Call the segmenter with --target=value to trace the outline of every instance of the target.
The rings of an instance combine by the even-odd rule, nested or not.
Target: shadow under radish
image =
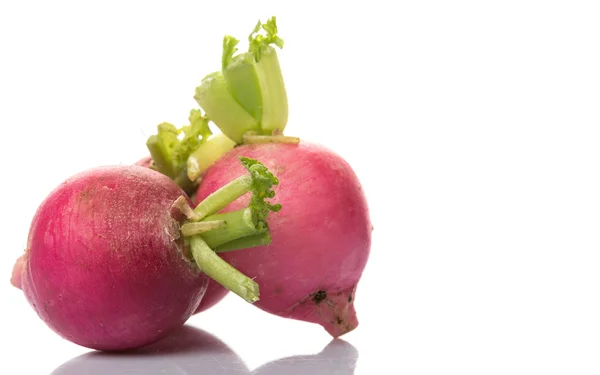
[[[354,346],[340,339],[333,339],[319,354],[291,356],[268,362],[251,372],[240,356],[222,341],[209,333],[197,328],[186,325],[157,343],[138,349],[120,353],[112,353],[96,351],[90,352],[71,359],[54,370],[50,375],[138,375],[163,375],[167,374],[188,375],[205,374],[218,375],[353,375],[358,357],[358,351]]]
[[[302,355],[287,357],[265,364],[253,371],[251,375],[353,375],[355,371],[356,365],[358,358],[358,352],[356,348],[347,342],[340,339],[335,339],[328,344],[321,352],[315,355]]]
[[[157,343],[141,348],[122,353],[90,352],[72,359],[55,369],[50,375],[105,375],[112,374],[116,375],[125,374],[132,375],[136,374],[155,375],[175,374],[179,375],[198,374],[224,375],[235,374],[242,375],[251,373],[241,358],[229,347],[223,342],[214,336],[200,329],[186,325]]]

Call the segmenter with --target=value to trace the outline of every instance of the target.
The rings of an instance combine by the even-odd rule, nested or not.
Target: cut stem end
[[[182,214],[186,216],[189,220],[196,221],[200,220],[200,218],[198,214],[191,208],[187,202],[187,201],[184,196],[180,196],[180,197],[176,199],[172,206],[173,208],[177,208]]]
[[[243,137],[243,142],[246,144],[256,144],[273,143],[296,144],[300,144],[300,138],[298,137],[279,135],[263,135],[245,134]]]
[[[213,221],[194,222],[190,222],[185,224],[181,226],[181,231],[184,237],[188,237],[217,229],[226,228],[227,224],[225,220],[211,220]]]

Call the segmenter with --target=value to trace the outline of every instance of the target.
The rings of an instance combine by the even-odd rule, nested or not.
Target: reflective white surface
[[[11,316],[18,322],[27,322],[20,327],[5,320],[0,323],[6,337],[11,337],[12,347],[27,349],[12,351],[10,356],[3,358],[3,366],[20,369],[24,374],[41,374],[64,375],[87,374],[91,375],[112,374],[118,375],[167,374],[187,375],[196,374],[250,374],[273,375],[278,374],[303,375],[316,374],[361,375],[377,369],[384,369],[389,366],[390,357],[381,351],[381,344],[370,338],[366,323],[358,329],[340,339],[332,339],[320,326],[276,317],[265,313],[232,296],[228,296],[217,306],[202,314],[193,316],[183,328],[152,345],[125,353],[103,353],[78,346],[61,338],[43,324],[29,307],[20,291],[2,286],[0,290],[6,293],[7,299],[13,307]],[[366,366],[361,367],[360,347],[367,353]]]
[[[52,375],[70,375],[143,374],[147,375],[178,374],[247,375],[323,375],[327,374],[348,375],[354,374],[358,353],[352,345],[342,340],[334,340],[320,352],[314,355],[301,355],[282,358],[267,363],[251,371],[242,359],[231,348],[214,336],[197,328],[187,326],[165,339],[142,350],[127,354],[112,354],[93,352],[76,357],[66,362],[52,372]]]
[[[125,374],[295,374],[413,375],[432,374],[489,375],[545,374],[591,375],[600,373],[600,7],[597,0],[415,1],[372,0],[366,1],[117,1],[0,1],[0,109],[2,177],[0,183],[0,374]],[[345,158],[357,172],[369,200],[374,227],[372,253],[355,298],[360,326],[331,347],[330,337],[317,325],[286,320],[264,313],[230,295],[218,306],[190,320],[189,325],[205,331],[184,330],[183,344],[171,341],[161,344],[162,353],[127,355],[93,354],[58,337],[41,322],[20,293],[8,284],[13,262],[25,248],[30,221],[40,201],[66,177],[92,166],[135,162],[147,154],[144,142],[163,120],[183,125],[194,103],[194,89],[202,77],[220,65],[222,36],[227,32],[243,39],[255,21],[276,14],[285,46],[280,58],[289,93],[290,119],[286,133],[327,145]]]

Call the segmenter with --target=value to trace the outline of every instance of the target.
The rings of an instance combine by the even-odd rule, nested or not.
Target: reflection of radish
[[[239,155],[258,159],[277,175],[279,180],[274,201],[282,205],[283,209],[268,220],[272,241],[270,245],[219,254],[229,263],[256,281],[261,288],[261,298],[255,305],[264,310],[277,315],[321,324],[332,336],[337,337],[355,328],[358,324],[353,304],[356,287],[367,261],[370,251],[372,229],[366,201],[360,183],[349,165],[339,156],[323,147],[304,142],[297,145],[276,143],[239,146],[216,162],[206,173],[197,192],[197,199],[202,200],[224,183],[242,174],[243,170],[237,161]],[[247,204],[247,199],[241,199],[229,205],[224,211],[236,210]]]
[[[221,340],[202,330],[188,326],[184,326],[167,337],[151,345],[121,354],[93,352],[76,357],[61,365],[53,371],[51,375],[110,375],[133,374],[156,375],[174,374],[247,375],[251,374],[241,358]]]
[[[331,341],[320,353],[313,355],[301,355],[283,358],[273,361],[261,366],[252,372],[252,375],[299,375],[322,374],[350,375],[354,374],[358,357],[358,351],[350,344],[340,339]]]

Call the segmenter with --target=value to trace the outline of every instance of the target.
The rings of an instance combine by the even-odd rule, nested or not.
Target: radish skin
[[[52,192],[39,207],[32,221],[22,274],[22,288],[28,301],[42,320],[53,330],[65,339],[85,347],[104,351],[126,350],[155,342],[183,324],[196,309],[207,288],[208,278],[186,256],[184,243],[179,232],[180,213],[172,208],[173,202],[185,193],[166,176],[141,166],[114,166],[94,168],[71,177]]]
[[[200,303],[194,314],[198,314],[211,308],[220,302],[229,292],[229,291],[218,283],[209,279],[207,288],[205,294]]]
[[[278,177],[280,184],[274,188],[276,195],[272,202],[282,204],[283,209],[268,220],[273,243],[269,245],[218,254],[229,263],[258,283],[261,291],[261,299],[253,305],[275,315],[320,324],[335,338],[355,329],[358,325],[354,302],[357,285],[361,277],[370,253],[372,227],[366,199],[358,179],[349,165],[338,155],[322,146],[302,141],[297,145],[276,143],[245,145],[237,147],[218,161],[207,171],[197,192],[196,199],[201,200],[227,181],[245,173],[237,161],[238,155],[258,159]],[[224,211],[236,210],[248,203],[248,197],[243,197],[229,204]],[[206,298],[213,300],[219,297],[219,291],[213,291]]]

